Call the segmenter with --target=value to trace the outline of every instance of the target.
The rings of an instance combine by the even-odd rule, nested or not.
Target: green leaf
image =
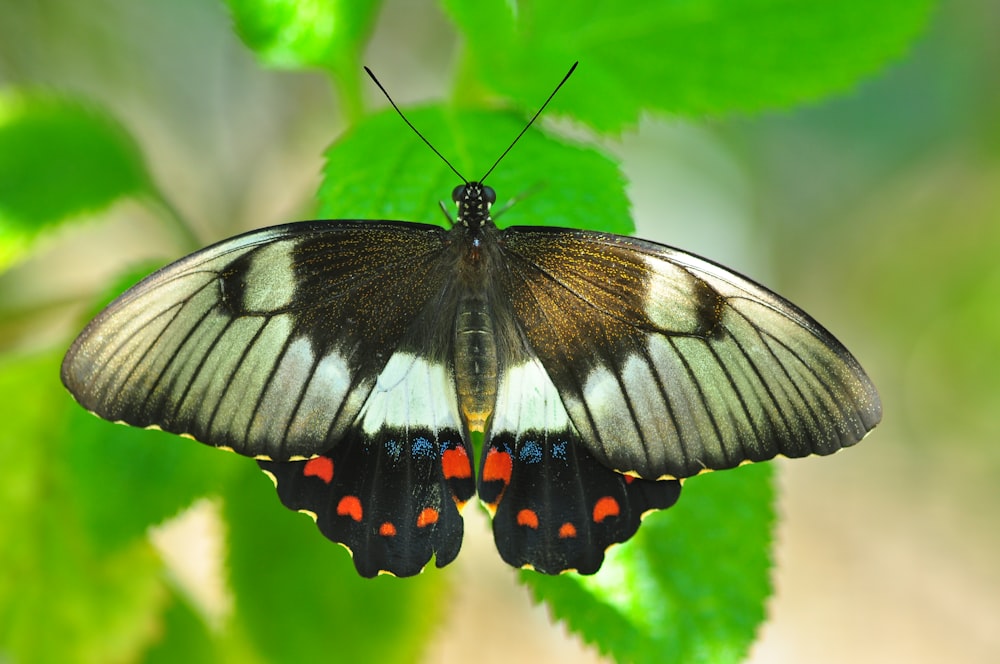
[[[5,481],[0,484],[0,570],[0,652],[18,662],[100,662],[132,660],[152,637],[163,596],[160,561],[145,540],[137,540],[112,552],[98,552],[93,546],[92,534],[80,518],[69,478],[78,471],[64,456],[73,441],[62,436],[66,412],[57,380],[58,356],[49,354],[0,364],[0,401],[4,406],[4,425],[0,430],[0,455],[5,461]],[[118,493],[105,499],[127,508]]]
[[[587,640],[618,661],[668,663],[720,663],[741,661],[746,655],[765,616],[764,603],[770,592],[770,549],[774,519],[771,464],[761,464],[689,479],[676,507],[649,516],[631,541],[610,551],[607,560],[597,575],[587,577],[574,574],[550,577],[524,572],[521,577],[537,598],[548,603],[554,615]]]
[[[602,131],[618,130],[636,122],[643,110],[698,116],[786,107],[847,90],[903,54],[927,22],[934,0],[890,0],[879,3],[856,0],[688,0],[677,2],[637,0],[627,3],[588,3],[545,0],[529,3],[488,0],[476,3],[446,0],[446,8],[466,38],[466,72],[526,109],[541,102],[573,61],[581,61],[578,72],[552,105]]]
[[[269,661],[253,648],[253,642],[231,624],[217,627],[207,625],[203,617],[181,594],[174,592],[162,615],[162,628],[158,633],[159,637],[145,653],[141,661],[145,664],[173,664],[180,662],[187,664],[219,664],[231,662],[235,664],[265,664]]]
[[[281,68],[318,68],[330,73],[342,105],[341,111],[347,118],[356,119],[363,115],[363,100],[361,92],[362,69],[360,59],[381,5],[378,0],[227,0],[236,30],[242,40],[265,65]]]
[[[216,493],[239,465],[249,463],[246,459],[160,431],[150,431],[112,424],[98,419],[73,403],[64,439],[70,442],[63,457],[73,470],[67,482],[71,489],[81,518],[96,538],[95,545],[104,550],[113,550],[136,538],[143,537],[148,528],[178,514],[199,498]],[[128,501],[111,500],[111,496],[129,497]]]
[[[153,191],[139,149],[127,132],[107,113],[94,105],[66,98],[20,94],[0,94],[0,270],[23,255],[46,230],[74,216],[102,209],[121,197]]]
[[[450,192],[461,181],[403,122],[394,112],[387,111],[365,119],[328,150],[323,184],[319,192],[320,214],[323,218],[392,219],[443,224],[447,223],[437,202],[446,201],[450,214],[455,214]],[[499,226],[538,225],[586,228],[627,234],[633,230],[623,176],[614,162],[594,149],[553,137],[534,127],[526,133],[489,176],[487,181],[498,193],[495,215],[513,198],[514,204],[497,218]],[[468,180],[480,178],[525,126],[526,119],[506,112],[458,111],[434,107],[408,111],[409,119]]]
[[[212,664],[220,661],[220,656],[215,647],[215,641],[203,619],[188,602],[178,594],[174,594],[165,608],[163,615],[163,628],[161,637],[145,654],[143,661],[147,664],[172,664],[182,661],[186,664]]]
[[[297,662],[314,661],[318,652],[330,654],[338,662],[401,662],[420,661],[424,645],[433,637],[448,601],[447,571],[434,570],[413,578],[399,579],[384,576],[373,579],[359,578],[347,551],[322,537],[312,519],[285,509],[278,500],[272,483],[251,463],[224,494],[224,508],[229,531],[229,566],[238,622],[237,628],[272,662]]]
[[[242,40],[267,65],[284,68],[320,67],[326,69],[335,69],[344,62],[354,62],[368,36],[381,3],[376,0],[349,1],[345,0],[227,0],[237,32]]]

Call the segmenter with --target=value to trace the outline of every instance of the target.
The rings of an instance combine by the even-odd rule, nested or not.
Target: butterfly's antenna
[[[378,87],[395,110],[403,120],[411,129],[465,184],[469,181],[445,158],[443,154],[434,147],[431,143],[411,122],[405,115],[393,100],[389,94],[370,69],[364,65],[364,69],[373,81]]]
[[[486,179],[496,167],[499,163],[510,151],[539,116],[560,89],[566,82],[573,73],[579,63],[576,61],[570,68],[563,78],[517,136],[502,154],[498,158],[490,168],[479,180],[480,183]]]

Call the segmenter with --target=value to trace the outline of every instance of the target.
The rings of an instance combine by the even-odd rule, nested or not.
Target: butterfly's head
[[[496,193],[491,187],[484,185],[480,182],[469,182],[458,186],[452,191],[452,199],[458,206],[457,218],[459,223],[471,229],[476,230],[491,222],[490,207],[496,200]]]

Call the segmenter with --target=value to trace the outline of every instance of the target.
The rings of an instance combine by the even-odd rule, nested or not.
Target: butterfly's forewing
[[[750,280],[703,259],[656,243],[607,234],[522,227],[505,229],[499,241],[507,267],[500,280],[530,346],[553,383],[584,446],[604,465],[648,479],[687,477],[706,470],[730,468],[749,461],[830,453],[859,441],[882,417],[878,394],[857,361],[832,335],[794,305]]]
[[[442,290],[447,277],[433,259],[442,251],[444,231],[434,226],[372,222],[318,222],[286,225],[249,233],[201,250],[155,273],[117,299],[87,326],[68,351],[62,366],[62,381],[83,406],[104,418],[137,426],[154,426],[250,456],[264,456],[278,460],[321,453],[340,438],[359,413],[382,370],[421,310]]]

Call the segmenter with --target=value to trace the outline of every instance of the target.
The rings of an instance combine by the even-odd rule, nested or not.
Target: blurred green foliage
[[[45,252],[57,231],[83,244],[91,233],[99,238],[87,261],[122,260],[92,220],[130,196],[161,226],[183,225],[190,238],[234,232],[242,215],[271,224],[288,218],[253,218],[262,179],[282,187],[281,150],[302,140],[317,157],[326,145],[291,130],[306,116],[343,129],[327,152],[317,196],[319,216],[441,221],[436,201],[447,197],[455,178],[390,112],[377,112],[360,65],[399,6],[375,3],[252,1],[155,3],[102,0],[85,12],[66,0],[0,7],[0,76],[8,88],[0,102],[0,270],[0,313],[30,330],[39,311],[22,299],[23,267],[57,262]],[[83,413],[57,383],[61,351],[103,290],[49,295],[66,309],[55,343],[32,343],[15,330],[0,355],[0,452],[7,469],[0,491],[0,661],[203,661],[277,662],[336,657],[354,661],[419,660],[452,598],[450,570],[432,570],[414,579],[358,579],[346,554],[323,539],[308,519],[286,512],[253,462],[161,434],[112,426]],[[695,0],[667,3],[646,0],[611,6],[572,2],[426,4],[420,11],[446,16],[411,28],[434,28],[428,40],[454,52],[454,74],[439,98],[409,116],[467,178],[485,171],[574,60],[582,62],[541,125],[529,132],[490,179],[502,197],[519,198],[500,223],[576,226],[618,232],[631,231],[625,177],[603,150],[646,115],[710,116],[749,154],[776,126],[727,117],[789,108],[850,90],[904,55],[930,16],[930,0],[866,3],[859,0]],[[770,465],[693,479],[677,507],[649,517],[632,543],[616,548],[597,577],[519,575],[532,594],[581,637],[609,656],[628,661],[733,662],[744,658],[765,615],[773,519]],[[907,284],[912,272],[900,272],[896,282],[876,276],[885,252],[933,264],[933,249],[967,250],[922,207],[932,240],[872,218],[877,232],[782,228],[784,238],[829,233],[817,246],[855,256],[861,244],[872,244],[867,257],[811,268],[808,251],[788,261],[804,274],[846,276],[885,337],[910,316],[930,347],[966,329],[986,337],[1000,326],[988,305],[998,282],[985,242],[963,278],[940,281],[935,303]],[[148,530],[208,495],[222,507],[225,585],[232,602],[220,626],[188,592],[147,537]],[[922,354],[913,371],[987,383],[989,375],[970,357]],[[756,183],[763,193],[827,166],[804,158],[794,173]],[[273,119],[255,115],[256,93],[271,86],[281,90]],[[248,80],[246,98],[227,99],[230,81],[197,58],[226,63],[231,80]],[[201,196],[229,214],[222,229],[202,220]],[[504,616],[478,616],[468,628],[502,629]],[[389,35],[390,49],[405,50],[411,25]],[[193,248],[177,244],[143,253],[165,259]],[[544,129],[556,117],[576,140]],[[378,73],[391,92],[398,76],[390,69]],[[334,109],[320,88],[333,85]],[[942,302],[956,315],[938,318]],[[956,397],[953,408],[973,407]],[[995,433],[995,419],[980,424]]]
[[[0,270],[20,257],[45,230],[69,218],[106,207],[120,197],[147,193],[151,187],[138,148],[124,130],[101,110],[69,98],[45,97],[14,93],[0,97]]]

